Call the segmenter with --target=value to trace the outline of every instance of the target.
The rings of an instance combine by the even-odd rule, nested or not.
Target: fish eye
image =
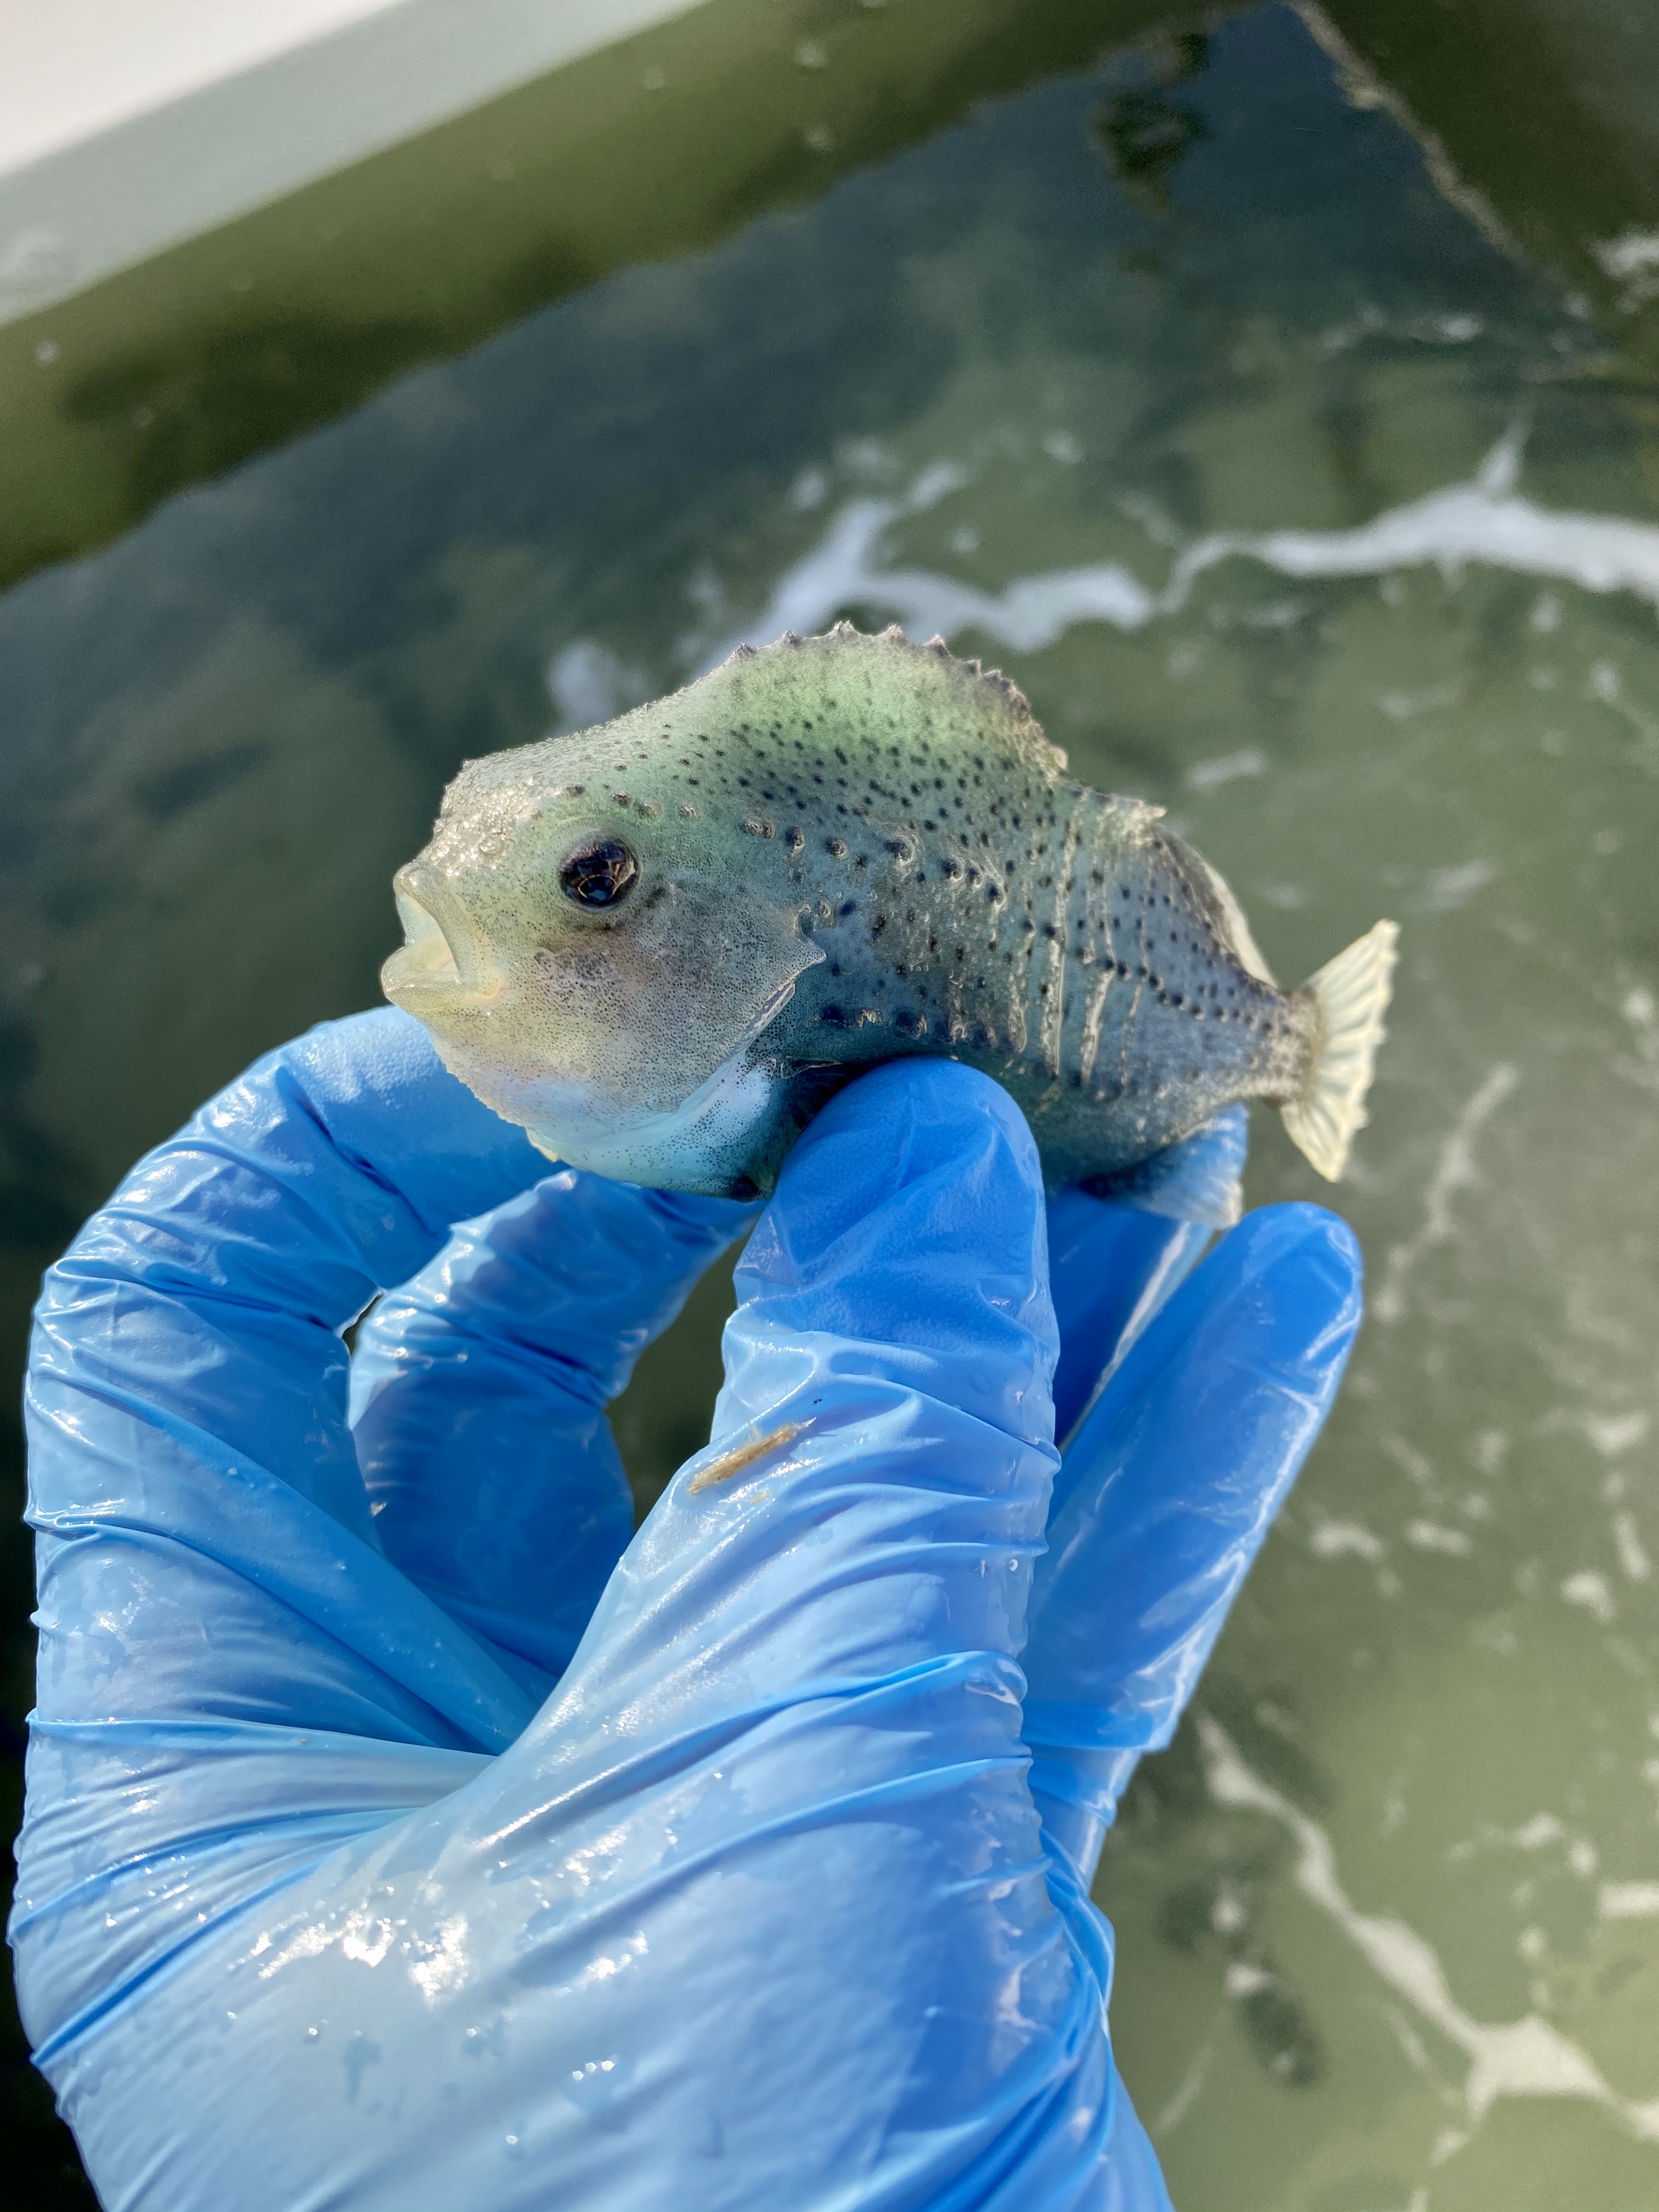
[[[589,908],[610,906],[625,897],[639,877],[639,862],[629,846],[612,837],[588,839],[568,853],[559,866],[559,881],[565,896],[578,905]]]

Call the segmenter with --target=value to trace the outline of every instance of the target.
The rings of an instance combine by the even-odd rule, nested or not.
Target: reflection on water
[[[1301,21],[1267,8],[1176,50],[1031,88],[693,261],[620,274],[238,474],[173,501],[106,554],[32,579],[0,603],[12,729],[1,772],[12,1311],[37,1261],[131,1158],[256,1051],[318,1017],[368,1002],[396,931],[387,888],[459,757],[594,719],[680,682],[741,637],[893,618],[1010,665],[1081,776],[1160,802],[1231,876],[1279,972],[1306,973],[1384,909],[1406,925],[1397,1006],[1346,1205],[1370,1255],[1372,1310],[1345,1396],[1222,1644],[1194,1723],[1136,1779],[1100,1876],[1120,1936],[1115,2036],[1183,2212],[1639,2212],[1659,2196],[1659,1510],[1654,1495],[1659,950],[1650,859],[1659,809],[1659,550],[1650,418],[1591,324],[1437,191],[1419,148],[1384,109],[1352,106]],[[723,1291],[716,1282],[642,1366],[618,1423],[642,1497],[701,1439]],[[1275,1129],[1258,1128],[1251,1200],[1320,1194]]]

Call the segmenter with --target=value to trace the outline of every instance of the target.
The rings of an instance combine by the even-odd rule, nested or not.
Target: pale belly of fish
[[[1334,1178],[1360,1122],[1391,981],[1395,929],[1384,921],[1295,991],[1276,986],[1226,885],[1208,863],[1163,826],[1159,810],[1077,784],[1007,679],[890,633],[869,639],[842,625],[827,636],[742,652],[687,690],[595,730],[470,763],[450,789],[431,844],[398,878],[408,944],[386,967],[387,994],[426,1021],[447,1065],[552,1155],[633,1181],[696,1190],[769,1191],[793,1137],[833,1091],[866,1067],[912,1054],[948,1054],[992,1074],[1026,1111],[1051,1182],[1123,1174],[1241,1099],[1273,1104],[1316,1168]]]

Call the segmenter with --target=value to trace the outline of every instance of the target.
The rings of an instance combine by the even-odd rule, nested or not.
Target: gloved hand
[[[556,1171],[442,1072],[414,1023],[388,1012],[324,1028],[265,1060],[138,1167],[47,1279],[28,1387],[43,1642],[14,1939],[26,2024],[107,2208],[1153,2208],[1168,2204],[1155,2160],[1115,2075],[1106,2026],[1111,1933],[1087,1896],[1103,1829],[1139,1751],[1166,1741],[1250,1559],[1328,1407],[1358,1318],[1355,1246],[1332,1216],[1295,1206],[1251,1215],[1173,1292],[1204,1232],[1067,1192],[1046,1216],[1034,1146],[1007,1095],[959,1066],[915,1060],[871,1074],[834,1101],[799,1144],[744,1256],[712,1445],[683,1469],[638,1534],[601,1409],[747,1212]],[[343,1331],[381,1285],[402,1285],[362,1328],[351,1431]],[[1189,1148],[1200,1182],[1242,1147],[1236,1119]],[[1068,1426],[1117,1363],[1058,1463],[1049,1382]]]

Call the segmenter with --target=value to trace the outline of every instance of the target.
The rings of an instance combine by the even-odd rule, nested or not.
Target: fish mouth
[[[437,872],[415,862],[400,870],[394,880],[394,895],[406,942],[383,963],[381,986],[392,1002],[422,1018],[486,1006],[501,996],[506,981],[489,958],[462,910]]]

